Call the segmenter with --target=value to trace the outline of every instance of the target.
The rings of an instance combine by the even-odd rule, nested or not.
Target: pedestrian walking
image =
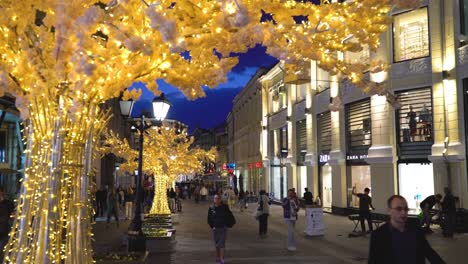
[[[441,194],[437,194],[435,195],[431,195],[426,198],[420,203],[420,207],[422,211],[423,215],[423,220],[422,224],[424,227],[424,231],[427,233],[433,233],[433,232],[430,228],[432,217],[432,215],[430,211],[436,204],[440,204],[441,198],[442,200],[442,196]]]
[[[456,217],[456,199],[453,195],[451,191],[448,187],[444,187],[444,193],[445,195],[441,204],[442,205],[443,225],[442,223],[443,232],[443,236],[446,237],[453,237],[453,235],[455,227]]]
[[[100,217],[104,216],[105,208],[106,210],[106,205],[107,193],[103,187],[101,185],[101,188],[96,192],[97,208],[97,216]]]
[[[226,239],[227,229],[231,227],[235,224],[235,219],[232,213],[227,205],[222,203],[219,195],[215,195],[213,199],[213,204],[209,207],[207,220],[209,225],[212,230],[213,238],[215,246],[216,252],[216,262],[219,263],[224,264],[225,248],[225,243]]]
[[[237,198],[235,193],[232,187],[230,187],[227,191],[227,200],[229,208],[232,209],[235,203],[236,199]]]
[[[208,194],[208,191],[206,187],[204,186],[202,186],[200,191],[201,201],[205,201]]]
[[[112,216],[114,216],[116,223],[117,227],[119,226],[119,222],[118,211],[119,210],[118,195],[115,189],[116,188],[110,188],[112,189],[108,192],[107,199],[107,224],[109,225],[111,217]]]
[[[364,220],[368,220],[367,221],[369,227],[369,231],[372,232],[373,230],[370,209],[375,210],[375,209],[372,204],[372,199],[369,195],[370,191],[370,189],[366,187],[364,190],[364,193],[356,193],[356,187],[354,186],[352,190],[352,195],[358,196],[359,200],[359,213],[361,228],[362,234],[365,235],[366,233],[365,223]]]
[[[134,193],[133,189],[129,186],[127,189],[127,192],[125,196],[125,215],[126,219],[132,219],[133,208],[134,198]]]
[[[10,217],[12,214],[14,210],[14,203],[8,199],[6,197],[4,189],[0,185],[0,262],[2,262],[4,257],[4,252],[3,250],[9,239],[9,234],[11,227],[10,221]]]
[[[265,190],[261,190],[259,193],[259,198],[257,212],[259,224],[259,237],[263,237],[267,235],[268,220],[269,214],[269,210],[270,202],[269,198],[266,194]]]
[[[393,195],[387,201],[387,205],[390,218],[389,222],[381,226],[371,234],[369,255],[368,260],[368,264],[397,264],[401,263],[424,264],[426,259],[431,263],[436,264],[440,264],[445,263],[442,259],[431,247],[426,239],[424,234],[419,225],[411,224],[407,222],[409,209],[405,198],[399,195]]]
[[[291,251],[295,251],[296,249],[296,245],[294,235],[295,224],[297,220],[297,214],[299,210],[299,205],[296,201],[294,192],[291,188],[289,191],[288,189],[288,195],[287,197],[283,199],[282,203],[283,211],[283,215],[288,228],[287,250]]]
[[[243,210],[247,208],[246,204],[246,200],[245,193],[242,189],[239,192],[238,201],[241,213],[242,211],[243,213]]]
[[[176,201],[177,195],[175,191],[174,192],[174,188],[171,188],[169,192],[169,206],[172,213],[174,213],[176,210]]]

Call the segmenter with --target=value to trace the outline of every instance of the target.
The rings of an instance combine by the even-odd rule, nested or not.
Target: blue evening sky
[[[167,118],[178,120],[189,126],[189,131],[193,131],[196,127],[207,128],[212,128],[224,122],[228,114],[232,109],[232,101],[237,94],[247,83],[257,70],[260,67],[270,68],[278,61],[265,53],[266,48],[258,45],[239,57],[239,62],[228,75],[228,81],[211,90],[205,88],[206,97],[198,99],[193,101],[187,100],[183,94],[175,88],[161,80],[158,80],[159,89],[165,93],[167,99],[173,104],[169,112]],[[135,83],[133,87],[143,88],[143,94],[136,106],[135,110],[145,108],[150,109],[154,95],[145,88],[143,84],[139,83]],[[139,114],[134,111],[134,115]]]

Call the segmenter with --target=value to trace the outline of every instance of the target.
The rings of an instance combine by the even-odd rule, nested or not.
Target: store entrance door
[[[323,166],[321,166],[322,186],[322,203],[324,208],[331,209],[332,205],[332,175],[331,166],[327,164]]]

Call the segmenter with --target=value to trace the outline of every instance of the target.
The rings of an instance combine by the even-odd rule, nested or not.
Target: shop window
[[[328,153],[331,149],[331,116],[330,112],[324,112],[326,113],[319,114],[317,117],[317,141],[318,153],[322,154],[323,153]]]
[[[361,147],[367,147],[371,145],[371,118],[370,103],[370,99],[365,99],[365,100],[346,105],[346,122],[347,144],[348,150]]]
[[[280,141],[281,157],[286,158],[288,155],[288,131],[287,126],[285,126],[279,129],[280,138],[279,136]]]
[[[326,208],[331,208],[332,206],[332,179],[331,166],[329,165],[325,165],[320,167],[321,168],[321,172],[322,198],[321,196],[323,207]]]
[[[299,165],[303,165],[305,161],[305,157],[307,152],[307,140],[306,127],[306,123],[305,119],[300,121],[296,122],[296,150],[297,164]]]
[[[465,46],[468,42],[468,0],[460,0],[459,4],[460,6],[460,46]]]
[[[350,184],[351,184],[350,188],[347,189],[349,190],[348,197],[349,197],[348,201],[350,201],[350,207],[354,207],[358,208],[359,206],[359,198],[355,196],[352,195],[352,188],[355,187],[357,193],[363,193],[365,188],[367,188],[371,189],[371,179],[370,166],[366,165],[367,166],[351,166],[351,180]],[[372,192],[368,195],[372,196]]]
[[[429,39],[428,18],[427,7],[394,16],[393,33],[394,55],[394,61],[396,62],[429,56]]]
[[[433,125],[432,110],[432,99],[431,88],[425,88],[421,89],[417,89],[397,93],[402,106],[397,112],[397,116],[399,124],[398,138],[400,143],[407,142],[432,142],[432,131]]]
[[[330,85],[331,83],[330,78],[330,74],[326,71],[318,67],[316,69],[316,88],[318,93],[319,93],[328,89],[330,89]]]
[[[399,179],[398,183],[399,189],[399,194],[403,196],[407,200],[409,209],[412,209],[415,214],[419,213],[420,209],[420,202],[424,200],[427,197],[434,194],[434,182],[433,167],[431,163],[427,164],[415,163],[410,163],[404,164],[402,163],[398,165],[398,171]]]
[[[344,58],[345,62],[352,64],[361,63],[365,63],[363,64],[369,63],[370,57],[370,50],[368,45],[363,45],[363,49],[361,51],[357,52],[347,52],[344,54]]]
[[[4,130],[0,130],[0,163],[7,163],[7,132]]]
[[[287,107],[287,94],[286,87],[283,80],[282,76],[278,76],[273,82],[273,84],[270,90],[271,90],[272,106],[272,113],[277,112]]]
[[[296,89],[296,102],[298,102],[305,99],[306,97],[307,89],[308,89],[310,84],[308,83],[305,83],[301,84],[295,85]]]

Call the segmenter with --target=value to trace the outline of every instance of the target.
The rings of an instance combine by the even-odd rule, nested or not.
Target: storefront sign
[[[321,154],[319,157],[319,162],[321,163],[325,163],[329,161],[330,159],[330,155],[326,154]]]
[[[262,168],[263,166],[263,162],[256,162],[255,165],[256,168]]]
[[[347,160],[363,160],[367,158],[369,156],[366,154],[362,154],[364,155],[347,155]]]

